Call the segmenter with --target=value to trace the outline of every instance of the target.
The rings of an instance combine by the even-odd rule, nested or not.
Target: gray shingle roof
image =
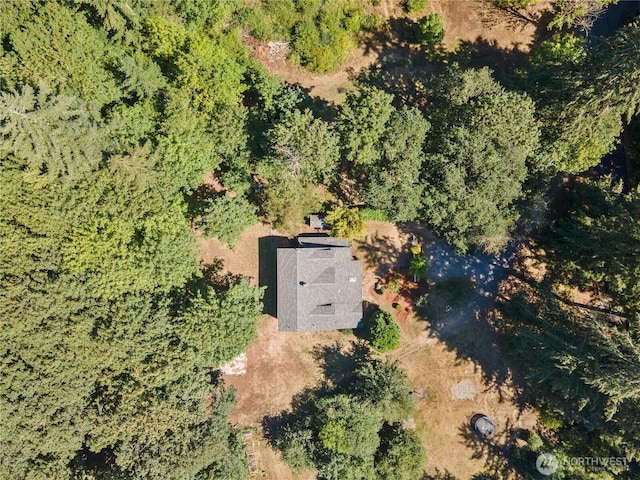
[[[298,237],[299,244],[298,248],[281,248],[277,250],[277,305],[278,327],[280,331],[304,331],[355,328],[359,326],[362,319],[362,266],[360,260],[352,260],[349,241],[330,237]]]
[[[329,228],[329,225],[326,223],[324,215],[317,215],[313,214],[309,216],[309,225],[310,227],[323,230]]]

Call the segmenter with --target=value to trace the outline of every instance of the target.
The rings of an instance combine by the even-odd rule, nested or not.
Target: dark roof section
[[[300,332],[307,331],[355,328],[360,326],[363,317],[362,306],[362,266],[360,260],[352,260],[350,244],[348,240],[317,236],[298,237],[299,248],[281,248],[277,250],[277,313],[279,330]]]

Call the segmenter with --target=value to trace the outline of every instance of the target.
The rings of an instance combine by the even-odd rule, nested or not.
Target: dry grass
[[[449,51],[455,51],[466,45],[480,45],[481,55],[486,54],[500,57],[505,53],[516,51],[524,53],[528,52],[535,38],[537,31],[536,21],[546,12],[551,9],[551,1],[543,0],[523,10],[520,15],[506,13],[495,8],[483,0],[432,0],[425,11],[411,15],[409,19],[414,20],[424,14],[435,12],[442,15],[445,28],[445,37],[442,45]],[[344,102],[346,92],[353,86],[353,79],[357,73],[372,65],[386,62],[403,63],[407,56],[422,57],[418,45],[408,45],[398,39],[407,32],[394,32],[386,28],[389,39],[382,55],[380,45],[362,46],[350,53],[339,70],[328,74],[319,74],[310,72],[282,58],[272,58],[266,41],[260,42],[249,37],[246,42],[254,57],[260,61],[270,73],[277,75],[290,84],[298,84],[309,90],[311,95],[336,104]],[[403,17],[403,0],[383,0],[380,6],[372,9],[366,1],[368,10],[376,12],[386,23]]]
[[[401,323],[401,346],[389,354],[390,358],[398,359],[406,372],[417,397],[414,419],[427,452],[426,472],[433,474],[437,471],[447,471],[461,479],[466,479],[483,470],[486,456],[464,438],[462,431],[467,431],[470,418],[479,412],[491,415],[498,427],[497,441],[502,441],[507,426],[529,428],[536,422],[533,413],[520,414],[513,398],[513,391],[508,382],[494,382],[477,361],[471,361],[473,351],[493,343],[490,332],[470,323],[455,341],[464,349],[464,355],[451,344],[444,343],[433,337],[422,320],[411,318]],[[247,372],[243,375],[225,377],[226,382],[237,389],[237,404],[232,413],[232,423],[256,429],[256,451],[260,470],[266,471],[269,478],[286,480],[315,478],[312,472],[294,473],[260,435],[263,418],[289,408],[293,396],[307,387],[317,385],[323,376],[314,354],[314,349],[339,343],[345,344],[355,338],[336,331],[308,333],[277,332],[277,320],[265,314],[261,322],[257,338],[247,350]],[[258,239],[272,233],[268,225],[256,225],[245,231],[235,250],[231,251],[214,240],[201,240],[204,258],[209,261],[216,257],[223,258],[226,270],[258,279]],[[381,222],[369,222],[366,240],[354,244],[354,253],[362,256],[363,251],[380,252],[380,262],[398,263],[408,246],[409,236],[393,225]],[[468,400],[453,400],[451,388],[461,380],[468,380],[475,387],[475,398]],[[374,271],[379,265],[365,260],[365,278],[374,278]],[[498,350],[484,353],[497,357],[494,362],[502,363]]]

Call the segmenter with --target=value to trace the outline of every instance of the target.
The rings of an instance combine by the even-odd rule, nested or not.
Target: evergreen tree
[[[538,144],[539,131],[534,116],[534,104],[527,96],[507,91],[492,78],[489,70],[462,70],[454,66],[441,79],[436,92],[436,107],[430,117],[433,128],[425,168],[426,191],[424,199],[425,217],[435,232],[443,236],[459,251],[466,251],[472,246],[505,238],[516,217],[512,203],[522,195],[522,184],[527,174],[527,167],[532,164]]]
[[[362,196],[365,201],[374,208],[381,210],[392,221],[407,221],[414,220],[419,217],[424,191],[424,185],[420,178],[425,158],[423,147],[430,126],[418,109],[404,107],[391,114],[381,146],[381,157],[379,161],[373,163],[365,169],[364,182],[366,186]]]
[[[294,110],[280,121],[270,133],[271,141],[271,148],[277,158],[283,162],[284,168],[303,183],[315,183],[328,184],[334,175],[339,157],[339,145],[338,138],[324,121],[314,118],[309,109],[302,111]]]
[[[256,208],[252,205],[243,197],[237,196],[233,198],[229,196],[224,195],[213,198],[206,202],[204,206],[199,207],[202,211],[202,216],[198,223],[203,227],[205,235],[218,238],[222,242],[228,244],[232,249],[244,230],[257,222],[255,214]]]
[[[364,86],[353,92],[349,93],[338,115],[338,127],[342,137],[342,145],[346,159],[356,166],[374,164],[380,157],[380,146],[389,120],[394,109],[391,103],[393,99],[391,95],[373,87]]]

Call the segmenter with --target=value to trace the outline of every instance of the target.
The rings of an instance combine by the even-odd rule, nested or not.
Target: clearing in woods
[[[328,74],[313,73],[286,60],[285,51],[269,46],[267,41],[259,42],[249,38],[246,42],[255,57],[273,74],[277,75],[290,84],[298,84],[309,90],[311,96],[320,98],[329,102],[339,103],[344,100],[346,91],[352,86],[354,76],[368,67],[375,65],[393,69],[411,70],[415,64],[425,66],[427,55],[419,46],[406,41],[411,36],[410,23],[419,17],[431,13],[438,13],[442,15],[445,28],[445,35],[442,45],[445,52],[456,52],[466,58],[470,57],[474,65],[486,65],[496,68],[509,59],[517,59],[528,53],[533,43],[548,35],[544,26],[551,10],[550,0],[543,0],[516,13],[509,13],[491,6],[488,2],[481,0],[432,0],[423,12],[406,16],[403,10],[403,0],[382,0],[381,5],[370,9],[385,20],[381,35],[364,34],[359,48],[351,53],[338,71]]]
[[[496,422],[497,432],[494,438],[498,445],[503,444],[514,430],[532,427],[536,421],[534,413],[521,408],[511,380],[508,366],[500,353],[499,343],[482,317],[472,318],[444,342],[432,332],[425,321],[412,316],[404,317],[392,309],[391,302],[375,293],[373,286],[381,270],[399,268],[408,262],[411,233],[415,234],[424,246],[433,241],[424,230],[412,225],[411,232],[385,222],[369,222],[365,240],[353,243],[353,254],[363,260],[363,298],[395,313],[402,330],[401,345],[388,355],[400,362],[410,381],[416,401],[416,410],[413,421],[424,443],[427,454],[425,469],[431,475],[447,472],[457,478],[464,479],[482,471],[492,454],[468,429],[469,421],[474,414],[485,413]],[[356,337],[337,331],[307,333],[277,332],[277,319],[264,314],[259,327],[258,338],[249,346],[246,357],[246,373],[239,375],[225,375],[225,381],[237,389],[237,404],[232,414],[232,420],[240,429],[252,429],[258,473],[264,471],[269,479],[315,479],[313,472],[296,473],[292,471],[262,437],[262,422],[265,416],[273,415],[290,407],[293,396],[322,379],[322,371],[315,353],[322,346],[342,345],[346,348]],[[262,282],[259,269],[259,255],[264,255],[265,238],[278,240],[267,245],[282,245],[283,238],[267,225],[259,224],[246,230],[233,251],[214,240],[199,239],[204,262],[220,257],[230,272],[250,276],[254,283]]]
[[[426,322],[412,315],[398,316],[402,331],[401,346],[388,355],[400,362],[411,383],[416,401],[414,423],[423,441],[427,454],[425,469],[430,478],[469,478],[482,471],[496,456],[469,431],[469,422],[474,413],[488,414],[496,422],[495,444],[504,444],[512,431],[535,426],[535,414],[519,405],[508,366],[500,352],[500,345],[483,316],[472,311],[465,323],[444,341],[428,329]],[[246,374],[225,376],[226,382],[236,388],[238,401],[232,415],[233,422],[252,431],[258,474],[281,480],[315,478],[314,472],[294,473],[262,437],[261,425],[264,417],[290,407],[292,397],[306,387],[320,382],[322,374],[313,350],[319,347],[338,344],[346,346],[356,337],[339,332],[297,333],[278,332],[276,318],[264,314],[256,339],[247,350]],[[497,67],[508,58],[515,59],[527,53],[534,41],[544,34],[539,21],[549,9],[549,2],[543,0],[519,16],[500,13],[485,2],[473,0],[432,0],[423,14],[437,12],[442,14],[445,26],[444,52],[464,53],[476,64]],[[425,51],[405,41],[407,22],[403,15],[400,1],[383,0],[375,10],[386,20],[386,33],[375,41],[364,38],[361,47],[350,55],[339,72],[324,75],[311,73],[286,60],[276,47],[248,38],[247,43],[254,55],[272,73],[291,83],[307,88],[312,96],[334,103],[341,102],[355,75],[373,64],[395,70],[410,71],[415,64],[425,66]],[[199,238],[203,263],[209,263],[220,257],[226,271],[251,277],[254,284],[272,285],[274,272],[263,272],[273,267],[273,248],[289,243],[287,239],[263,223],[246,230],[233,251],[214,239]],[[372,289],[377,277],[408,262],[409,233],[385,222],[369,222],[367,236],[362,242],[354,242],[353,253],[363,260],[363,298],[391,311],[390,299],[378,297]],[[432,240],[424,231],[414,230],[424,243]],[[268,312],[273,292],[273,287],[267,291],[266,308]]]

